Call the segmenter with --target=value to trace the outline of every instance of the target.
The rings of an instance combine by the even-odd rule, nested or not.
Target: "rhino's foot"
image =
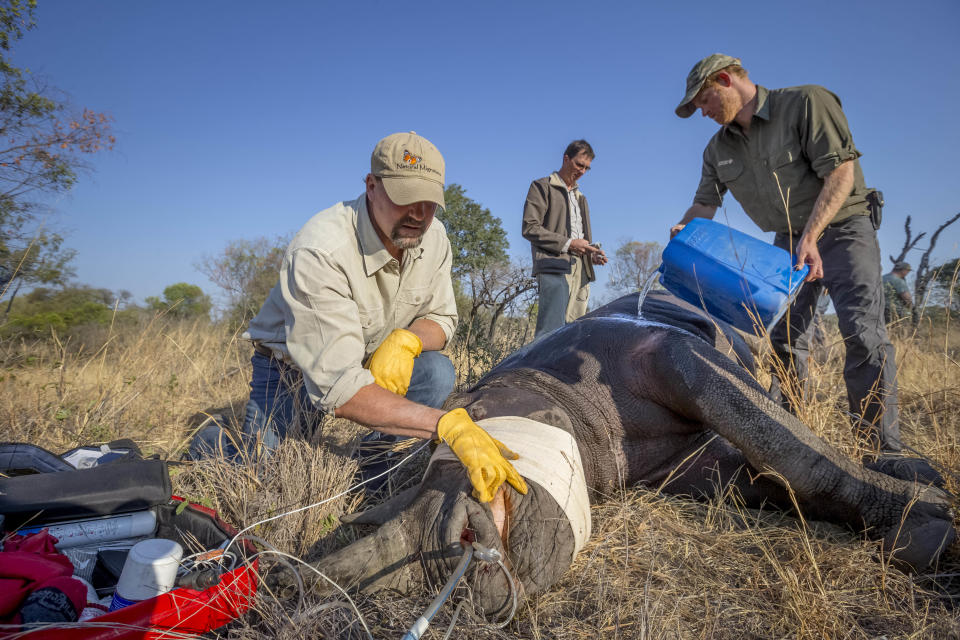
[[[935,519],[911,526],[909,520],[901,527],[889,531],[883,538],[882,545],[884,554],[892,560],[894,565],[905,571],[919,572],[935,563],[943,551],[955,541],[957,535],[951,520]]]
[[[955,515],[952,508],[953,496],[945,491],[934,487],[894,480],[899,487],[899,495],[888,504],[887,518],[893,517],[884,524],[875,522],[873,532],[882,541],[883,554],[902,570],[918,572],[935,563],[942,552],[956,540],[957,535],[953,525]],[[894,497],[888,492],[888,499]]]
[[[947,484],[941,474],[937,471],[925,459],[906,457],[895,454],[882,455],[873,461],[864,462],[864,466],[869,469],[893,477],[911,482],[916,482],[926,485],[931,485],[944,490]]]

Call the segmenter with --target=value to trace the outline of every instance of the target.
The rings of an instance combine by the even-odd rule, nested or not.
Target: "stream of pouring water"
[[[646,296],[652,287],[660,273],[659,270],[653,272],[647,280],[640,292],[638,299],[637,313],[638,317],[643,317],[642,306]]]

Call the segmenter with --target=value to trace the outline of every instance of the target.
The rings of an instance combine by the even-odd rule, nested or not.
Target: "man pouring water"
[[[774,244],[792,253],[796,265],[809,265],[809,274],[789,312],[772,332],[771,341],[780,366],[775,369],[770,393],[791,411],[798,398],[785,392],[789,377],[806,386],[809,335],[818,299],[825,286],[830,292],[846,348],[844,375],[850,408],[858,434],[866,440],[873,453],[900,452],[895,355],[884,326],[880,252],[875,229],[879,224],[879,206],[873,207],[876,198],[865,183],[850,130],[838,98],[823,87],[812,85],[770,90],[752,83],[739,59],[715,53],[698,62],[687,76],[685,95],[674,112],[685,119],[698,110],[722,126],[704,149],[701,177],[692,205],[671,231],[671,237],[696,217],[713,218],[726,192],[730,191],[750,218],[764,231],[776,232]]]

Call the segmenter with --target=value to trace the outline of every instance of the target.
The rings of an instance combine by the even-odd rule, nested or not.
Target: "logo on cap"
[[[409,165],[413,166],[417,164],[422,161],[422,158],[411,153],[405,149],[403,153],[403,161]]]

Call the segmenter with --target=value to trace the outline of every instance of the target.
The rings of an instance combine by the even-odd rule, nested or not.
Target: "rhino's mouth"
[[[509,426],[522,432],[519,445],[511,441],[504,443],[520,455],[515,468],[527,480],[528,494],[522,495],[506,484],[499,488],[491,502],[484,505],[471,497],[471,484],[456,456],[435,453],[419,485],[362,514],[342,520],[359,524],[381,524],[379,530],[320,560],[316,566],[326,575],[341,584],[354,584],[366,592],[390,587],[405,591],[424,580],[436,586],[444,584],[463,555],[464,532],[471,531],[470,539],[503,555],[501,560],[476,563],[467,571],[475,605],[494,619],[512,610],[515,597],[533,593],[554,583],[568,568],[589,530],[589,505],[582,471],[570,473],[580,463],[578,450],[545,446],[540,432],[530,430],[538,425],[561,433],[575,447],[572,437],[559,429],[523,418]],[[511,439],[511,434],[504,434],[503,440]]]
[[[509,551],[509,525],[512,509],[512,505],[508,493],[502,485],[491,502],[490,507],[495,527],[499,533],[501,542],[505,550]]]

